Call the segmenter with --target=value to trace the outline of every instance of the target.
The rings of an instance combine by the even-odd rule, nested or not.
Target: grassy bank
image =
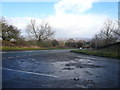
[[[74,48],[70,48],[65,46],[59,46],[61,45],[57,46],[53,46],[55,47],[49,46],[48,47],[42,46],[34,45],[27,42],[16,42],[4,41],[5,40],[1,41],[0,46],[0,50],[5,51],[14,51],[18,50],[16,51],[20,50],[18,51],[23,50],[45,50],[58,49],[72,49]]]
[[[30,48],[18,47],[1,47],[2,50],[36,50],[43,49],[47,49],[45,48]]]
[[[6,51],[19,50],[45,50],[58,49],[74,49],[72,48],[64,48],[52,47],[45,47],[35,48],[27,47],[29,48],[25,47],[0,47],[1,50]]]
[[[115,58],[120,59],[120,55],[118,55],[118,51],[109,51],[109,52],[105,50],[98,50],[96,51],[92,50],[72,50],[71,52],[83,54],[89,55],[102,56],[102,57]]]

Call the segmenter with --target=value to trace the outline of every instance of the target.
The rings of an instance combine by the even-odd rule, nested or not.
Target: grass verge
[[[35,48],[31,48],[27,47],[29,48],[25,47],[0,47],[0,50],[4,51],[8,51],[19,50],[45,50],[58,49],[74,49],[72,48],[63,48],[51,47],[45,47]]]
[[[97,50],[96,52],[93,50],[71,50],[71,52],[83,54],[90,55],[100,56],[104,57],[113,58],[120,59],[120,56],[116,50],[116,52],[114,51],[115,52],[111,51],[111,52],[101,50]]]

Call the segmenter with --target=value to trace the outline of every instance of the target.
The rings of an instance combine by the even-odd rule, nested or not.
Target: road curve
[[[85,55],[78,54],[70,52],[70,50],[28,50],[26,51],[18,51],[6,52],[2,52],[2,78],[3,88],[116,88],[120,87],[120,83],[119,78],[120,74],[119,71],[120,61],[116,59],[112,59],[108,58],[95,56]]]

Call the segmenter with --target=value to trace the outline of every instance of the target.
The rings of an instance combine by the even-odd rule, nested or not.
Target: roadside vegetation
[[[78,48],[81,50],[70,51],[78,53],[94,55],[103,56],[116,58],[118,57],[119,59],[119,51],[117,47],[116,49],[116,44],[114,43],[120,42],[120,30],[118,30],[118,24],[120,23],[119,21],[111,20],[109,19],[104,22],[103,26],[100,31],[95,35],[94,36],[92,39],[88,40],[83,40],[79,39],[77,40],[72,38],[65,40],[58,40],[54,38],[55,32],[53,28],[51,26],[47,21],[43,21],[38,23],[37,24],[35,19],[29,20],[31,21],[27,24],[25,29],[28,35],[25,37],[23,37],[19,29],[13,25],[9,24],[5,18],[3,16],[0,20],[0,49],[3,50],[35,50],[52,49],[69,49]],[[109,44],[113,44],[112,46],[110,45],[112,47],[109,47]]]
[[[64,42],[60,42],[55,39],[52,38],[54,34],[54,32],[52,28],[48,22],[44,21],[38,25],[37,25],[35,20],[31,20],[28,24],[27,26],[26,24],[26,28],[28,35],[27,39],[22,36],[20,30],[15,27],[15,26],[8,23],[6,19],[2,17],[0,20],[0,48],[2,50],[33,50],[50,49],[66,49],[71,48],[66,46],[65,47]]]
[[[41,47],[37,48],[33,48],[21,47],[2,47],[0,48],[4,51],[8,51],[11,50],[9,51],[18,50],[45,50],[58,49],[73,49],[71,48],[63,48],[53,47],[49,47],[45,48],[47,47],[43,47],[39,48]]]
[[[120,25],[120,22],[118,21],[113,21],[109,19],[104,23],[104,26],[102,27],[100,32],[94,36],[94,37],[90,42],[89,47],[91,48],[86,49],[85,47],[85,49],[70,51],[73,52],[83,54],[94,55],[107,57],[120,59],[120,31],[117,26],[119,23]]]
[[[120,59],[120,53],[118,51],[114,51],[110,50],[112,51],[100,50],[95,50],[97,51],[93,50],[72,50],[71,52],[82,54],[91,55],[100,56],[104,57],[113,58]]]
[[[17,42],[3,41],[2,39],[1,43],[3,44],[0,45],[0,49],[3,51],[7,51],[11,50],[9,51],[14,50],[45,50],[49,49],[47,50],[54,49],[72,49],[72,47],[62,46],[61,44],[57,46],[48,46],[50,45],[46,46],[47,45],[43,46],[38,46],[33,42],[32,41],[28,42],[27,41],[25,42]]]

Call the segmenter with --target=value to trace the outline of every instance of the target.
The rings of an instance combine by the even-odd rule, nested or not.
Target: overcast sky
[[[30,20],[34,18],[39,22],[41,22],[41,20],[45,20],[48,21],[55,31],[56,32],[55,37],[58,38],[92,38],[95,33],[99,32],[99,31],[102,26],[104,21],[109,18],[112,19],[117,19],[118,17],[118,2],[109,2],[111,0],[108,0],[108,2],[100,2],[102,0],[57,0],[49,2],[48,1],[46,2],[41,1],[37,2],[13,2],[14,0],[11,2],[0,2],[1,5],[2,3],[2,16],[3,16],[8,19],[8,21],[20,29],[21,29],[22,35],[26,36],[25,28],[27,24]]]

